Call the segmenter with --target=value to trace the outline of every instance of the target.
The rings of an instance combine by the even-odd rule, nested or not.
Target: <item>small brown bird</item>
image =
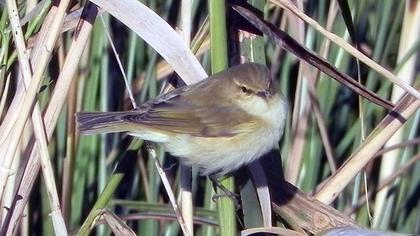
[[[253,63],[246,63],[223,71],[197,83],[176,89],[166,94],[161,95],[141,105],[138,110],[119,112],[81,112],[76,115],[79,130],[81,134],[92,134],[118,132],[127,132],[131,135],[162,144],[167,151],[181,160],[185,164],[199,169],[202,175],[211,175],[221,176],[255,160],[271,150],[278,142],[283,132],[287,111],[286,99],[276,89],[267,66]]]

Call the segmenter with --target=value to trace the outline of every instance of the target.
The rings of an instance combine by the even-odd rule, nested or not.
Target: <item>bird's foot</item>
[[[221,184],[219,180],[217,178],[211,177],[210,176],[210,180],[213,182],[213,186],[215,190],[215,192],[217,192],[216,190],[219,189],[223,192],[221,193],[217,193],[212,196],[212,201],[214,201],[215,202],[221,198],[226,197],[230,198],[233,202],[235,206],[236,211],[237,210],[240,208],[240,204],[239,199],[240,201],[240,195],[231,191]]]

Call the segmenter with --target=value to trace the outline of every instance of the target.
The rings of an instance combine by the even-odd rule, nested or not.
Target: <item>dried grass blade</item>
[[[263,218],[264,226],[267,227],[272,227],[272,215],[271,202],[270,191],[269,191],[267,178],[262,167],[261,163],[259,161],[255,161],[249,165],[250,172],[253,178],[252,178],[254,182],[254,186],[256,186],[257,193]]]
[[[181,207],[182,215],[185,221],[187,228],[188,232],[192,235],[194,235],[193,220],[193,205],[192,182],[192,168],[188,166],[181,164],[180,169],[180,187]],[[192,0],[182,0],[181,3],[180,16],[181,16],[179,28],[180,30],[180,34],[186,45],[191,46],[191,38],[192,16]]]
[[[91,1],[96,4],[108,12],[136,33],[156,50],[174,69],[183,80],[188,84],[196,82],[207,77],[207,75],[198,61],[194,56],[180,36],[170,27],[170,25],[154,12],[136,0],[122,0],[118,1],[96,0]]]
[[[406,121],[411,115],[419,109],[420,105],[420,100],[416,99],[408,94],[406,94],[397,104],[395,108],[388,114],[359,147],[348,159],[344,165],[339,168],[339,169],[321,188],[315,196],[319,200],[325,203],[330,204],[339,194],[353,179],[359,171],[363,169],[367,163],[375,157],[375,154],[385,143]]]
[[[3,163],[7,169],[11,163],[16,152],[17,144],[18,144],[31,108],[34,103],[32,118],[35,134],[40,153],[41,159],[42,171],[48,195],[54,232],[58,235],[67,235],[67,231],[61,211],[54,174],[50,160],[46,138],[44,130],[44,126],[39,106],[35,97],[37,88],[40,80],[35,77],[31,80],[32,74],[29,58],[27,52],[21,27],[19,21],[19,17],[16,4],[13,0],[9,0],[7,3],[13,35],[22,75],[24,79],[25,87],[29,87],[28,93],[24,97],[24,106],[20,109],[24,113],[15,122],[13,125],[14,128],[10,134],[15,134],[6,136],[10,141],[6,141],[2,144],[11,144],[5,147],[6,155],[3,157],[7,159]],[[42,65],[40,65],[36,71],[43,70]],[[2,190],[0,196],[2,196],[3,191]],[[1,190],[5,189],[1,187]]]
[[[292,12],[300,18],[309,24],[326,37],[344,49],[349,53],[363,62],[377,72],[387,78],[393,83],[397,85],[418,99],[420,99],[420,92],[414,88],[380,65],[366,56],[362,53],[353,47],[341,38],[334,34],[326,30],[314,20],[302,12],[292,4],[285,0],[270,0],[274,3]]]
[[[168,195],[168,197],[171,203],[175,213],[178,221],[183,232],[186,236],[192,235],[189,231],[187,226],[182,216],[181,212],[177,203],[173,192],[171,188],[171,186],[166,176],[166,174],[163,170],[156,156],[157,156],[155,151],[146,141],[146,148],[149,153],[149,154],[154,160],[154,162],[160,176],[161,176],[162,184],[163,184]]]
[[[0,104],[0,122],[1,120],[1,119],[3,111],[6,101],[7,96],[8,94],[10,82],[10,73],[6,78],[6,82],[4,86],[3,94],[1,95]]]
[[[234,6],[233,8],[256,27],[283,48],[303,60],[314,66],[344,85],[351,89],[358,94],[364,97],[370,101],[389,110],[393,109],[393,104],[381,98],[371,91],[347,75],[341,72],[327,61],[308,49],[302,46],[295,40],[288,35],[265,20],[261,19],[249,10],[239,6]]]
[[[134,231],[119,217],[112,212],[108,210],[104,210],[102,216],[105,220],[109,226],[112,230],[112,232],[116,235],[122,235],[131,236],[136,235]]]
[[[58,79],[44,117],[44,121],[46,130],[47,138],[50,139],[53,133],[60,112],[65,102],[67,93],[69,89],[78,65],[80,57],[88,40],[94,20],[97,14],[97,9],[92,7],[87,7],[87,11],[79,25],[77,33],[75,34],[72,45],[69,51],[63,68]],[[0,234],[14,235],[17,229],[23,211],[28,199],[40,167],[37,146],[29,145],[26,150],[26,153],[30,153],[30,157],[23,173],[22,180],[21,180],[13,201],[14,206],[13,211],[8,211],[6,218],[2,226]]]
[[[246,236],[251,235],[268,233],[269,234],[281,235],[296,236],[303,236],[308,235],[304,233],[291,230],[280,227],[262,227],[260,228],[254,228],[248,229],[241,231],[241,236]]]

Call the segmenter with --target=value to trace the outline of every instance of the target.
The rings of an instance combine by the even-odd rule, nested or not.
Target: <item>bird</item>
[[[105,112],[80,112],[76,114],[77,127],[80,134],[87,135],[105,133],[125,132],[136,137],[161,144],[167,152],[178,158],[185,165],[198,169],[201,175],[220,177],[233,172],[239,168],[259,158],[276,147],[283,133],[288,109],[287,100],[277,88],[269,69],[264,65],[256,63],[244,63],[215,74],[194,84],[180,87],[169,92],[158,96],[141,105],[136,109],[129,111]]]

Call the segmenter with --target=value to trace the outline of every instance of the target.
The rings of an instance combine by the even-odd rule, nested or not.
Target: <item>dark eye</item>
[[[244,86],[241,86],[241,89],[243,93],[248,93],[248,89]]]

